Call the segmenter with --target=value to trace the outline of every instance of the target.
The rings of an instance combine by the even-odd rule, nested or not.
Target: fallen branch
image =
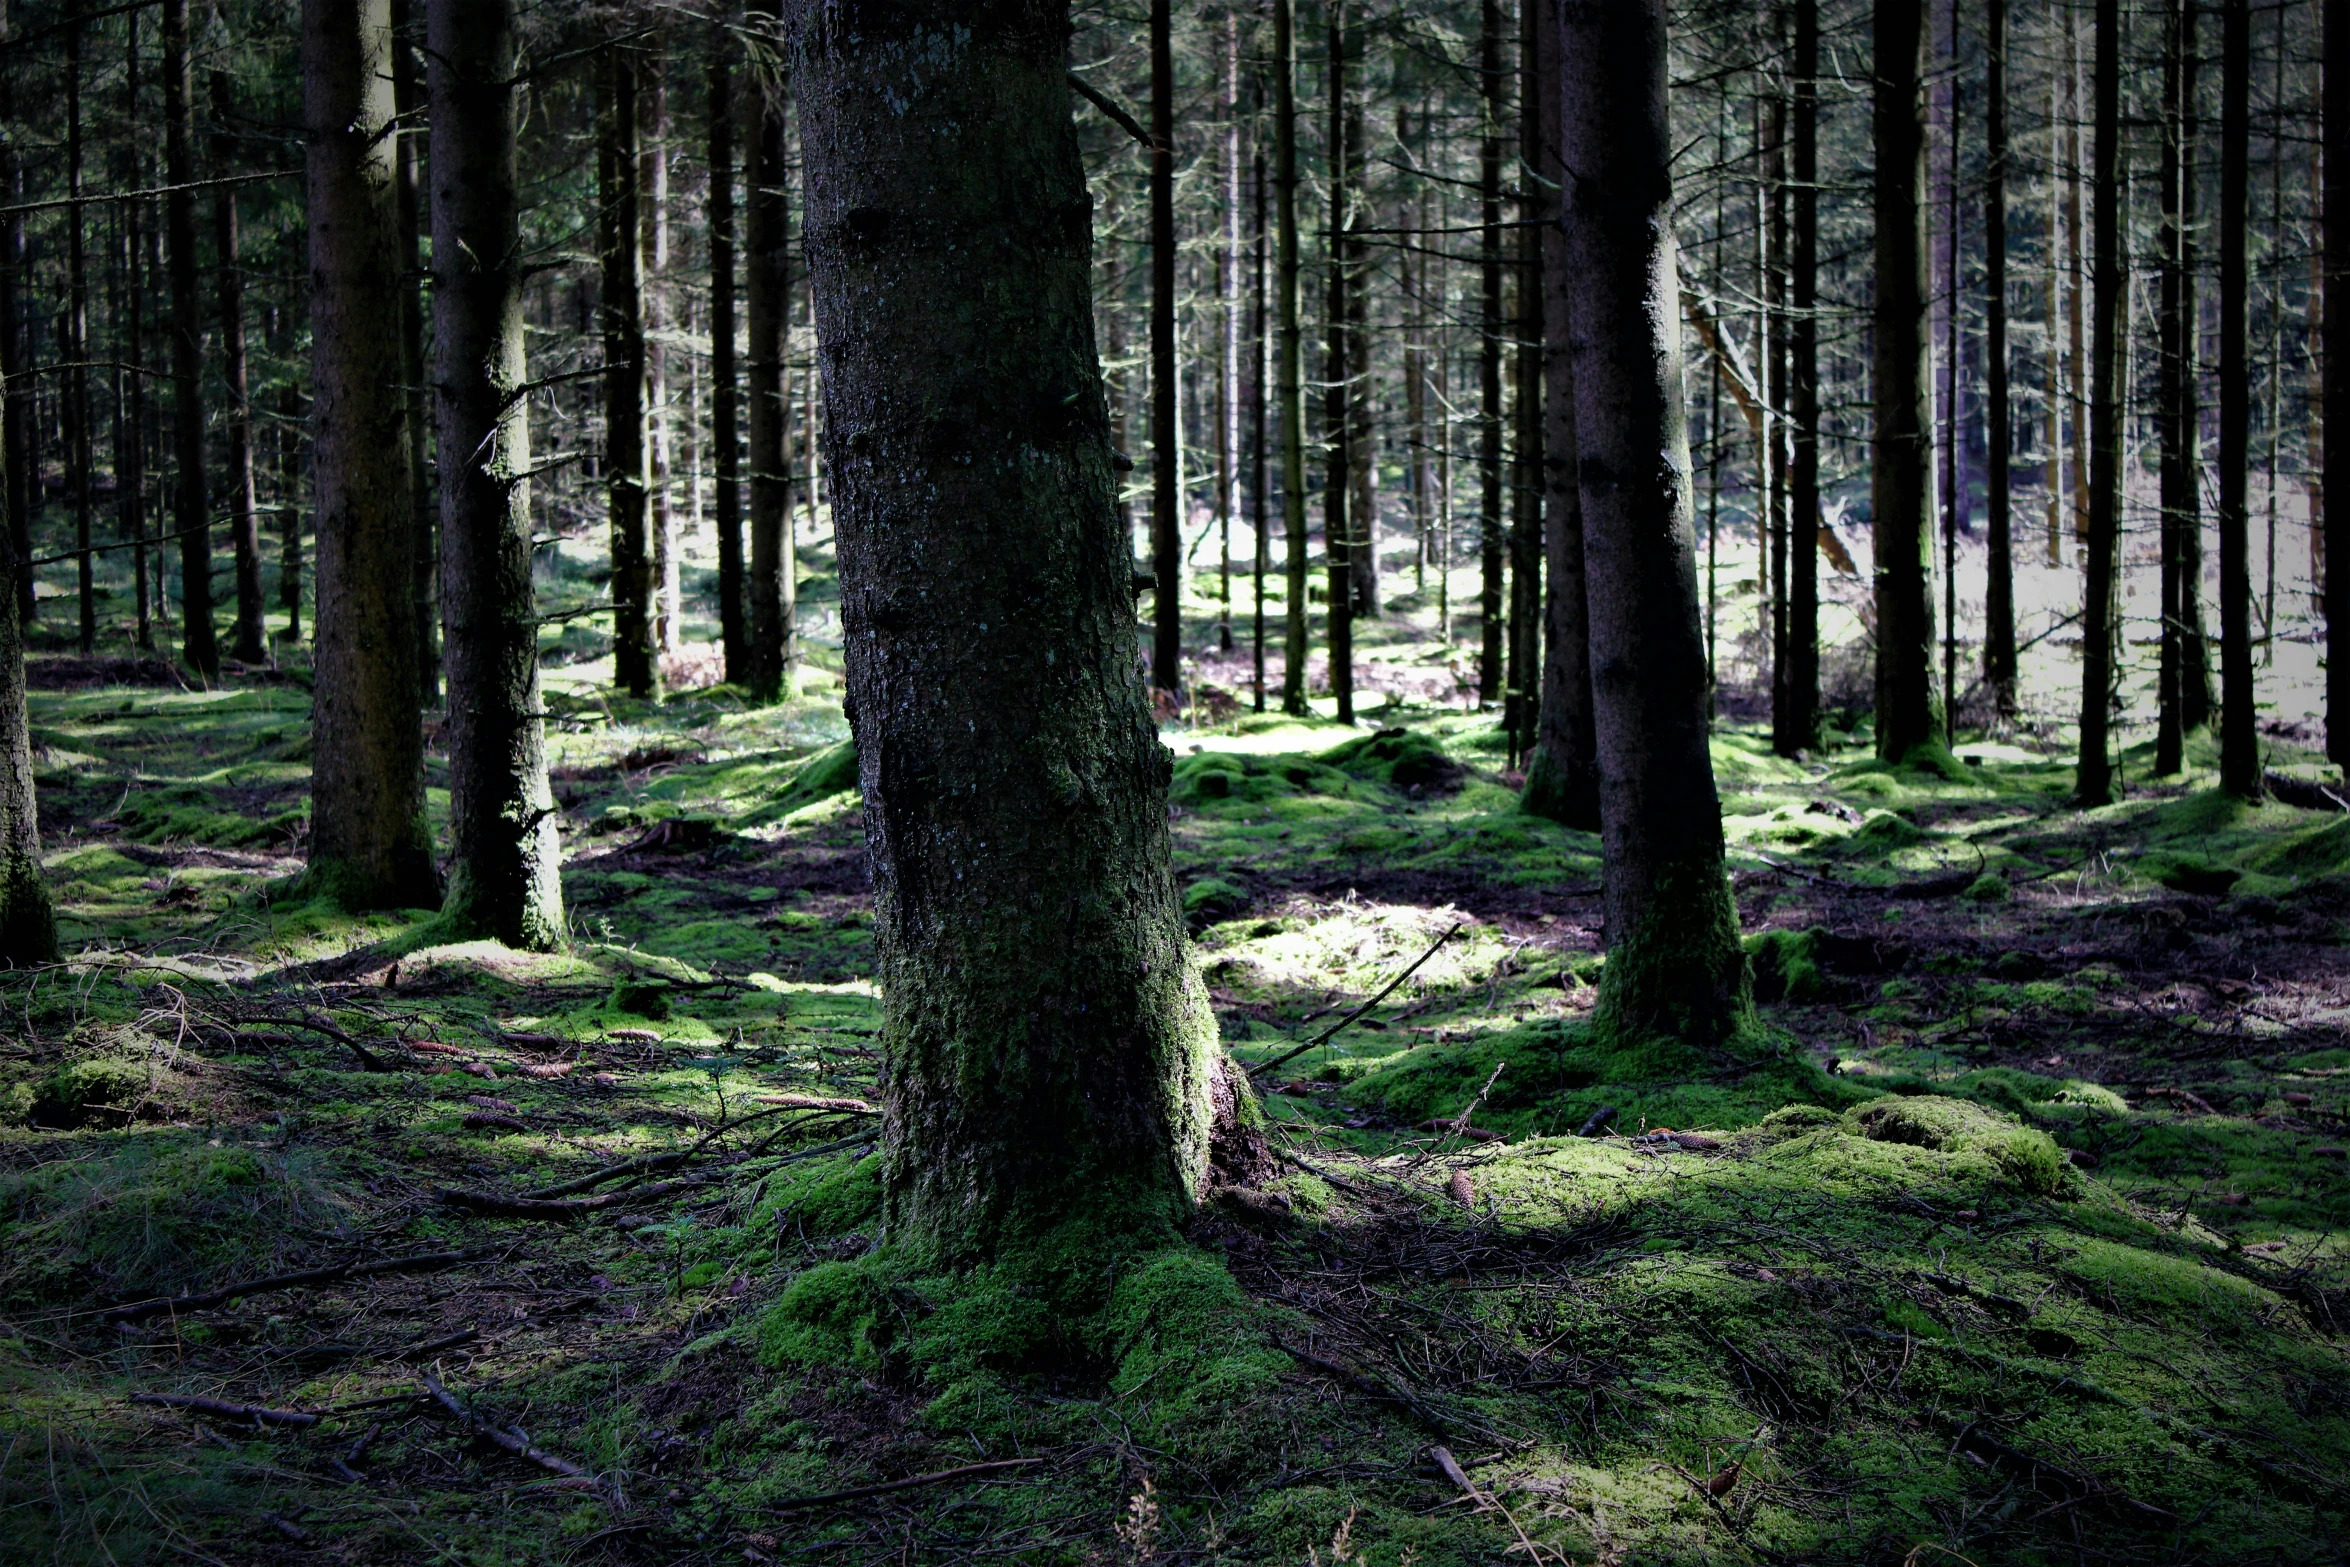
[[[2294,777],[2273,769],[2264,771],[2264,781],[2270,794],[2282,803],[2303,809],[2330,812],[2350,811],[2350,802],[2334,790],[2313,781]]]
[[[1439,1414],[1412,1394],[1332,1360],[1277,1339],[1275,1345],[1293,1358],[1338,1380],[1362,1395],[1397,1406],[1436,1436],[1449,1436],[1451,1429]]]
[[[235,1298],[384,1274],[433,1271],[490,1256],[487,1250],[423,1254],[375,1262],[353,1263],[251,1280],[206,1292],[119,1305],[103,1312],[99,1320],[110,1323],[134,1322],[151,1316],[205,1309]]]
[[[224,1418],[249,1420],[257,1424],[305,1427],[316,1425],[322,1417],[316,1412],[237,1404],[200,1396],[136,1393],[129,1396],[130,1403],[185,1409]]]
[[[473,1415],[431,1375],[422,1378],[432,1399],[447,1411],[471,1433],[488,1441],[510,1454],[569,1478],[592,1480],[588,1472],[565,1459],[546,1453],[529,1443],[521,1434],[498,1427]]]
[[[639,1200],[648,1200],[705,1184],[700,1178],[686,1178],[597,1196],[560,1201],[523,1198],[444,1187],[437,1193],[442,1204],[483,1216],[558,1221],[567,1221],[583,1214]]]
[[[612,1180],[672,1170],[685,1164],[727,1133],[749,1124],[800,1109],[836,1113],[873,1114],[879,1113],[861,1101],[803,1099],[797,1096],[776,1096],[781,1101],[773,1107],[732,1121],[712,1131],[687,1149],[629,1160],[550,1186],[521,1195],[521,1202],[543,1202],[584,1191]]]
[[[1314,1038],[1276,1057],[1248,1068],[1248,1074],[1252,1080],[1326,1043],[1338,1033],[1377,1006],[1465,926],[1465,922],[1455,924],[1438,937],[1412,964],[1394,977],[1378,993]]]
[[[1044,1463],[1044,1459],[1036,1456],[978,1463],[887,1482],[808,1497],[789,1499],[767,1504],[770,1510],[781,1511],[831,1504],[898,1492],[985,1474],[1018,1469]]]

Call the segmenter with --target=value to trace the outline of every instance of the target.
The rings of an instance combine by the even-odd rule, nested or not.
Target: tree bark
[[[79,649],[86,657],[96,649],[96,615],[91,526],[91,499],[94,459],[87,363],[89,356],[89,309],[85,246],[85,210],[79,200],[83,190],[83,151],[81,89],[83,35],[77,5],[66,30],[67,190],[74,203],[66,209],[67,289],[65,342],[66,479],[72,499],[75,536]]]
[[[1226,13],[1222,35],[1223,96],[1221,105],[1223,169],[1223,226],[1216,271],[1221,330],[1218,361],[1216,423],[1216,516],[1220,536],[1218,650],[1228,655],[1236,649],[1232,625],[1232,521],[1238,498],[1241,422],[1242,294],[1240,285],[1242,202],[1240,95],[1240,22],[1237,8]]]
[[[2319,588],[2327,629],[2327,756],[2350,777],[2350,0],[2325,0],[2323,11],[2323,213],[2322,420],[2327,435],[2321,483],[2323,566]]]
[[[252,424],[244,322],[239,223],[233,187],[219,187],[213,199],[217,289],[224,376],[228,399],[226,425],[227,471],[237,599],[236,627],[231,657],[248,664],[260,664],[267,656],[257,498],[252,443]],[[226,129],[232,110],[229,77],[222,71],[210,76],[210,92],[216,128],[213,145],[216,171],[224,174],[231,169],[233,142]]]
[[[1534,226],[1548,195],[1532,177],[1542,161],[1539,102],[1546,91],[1538,36],[1543,0],[1519,0],[1518,73],[1518,187],[1515,278],[1516,301],[1511,368],[1514,419],[1510,466],[1511,491],[1508,671],[1504,723],[1513,765],[1529,767],[1535,746],[1542,682],[1543,482],[1541,460],[1546,439],[1542,407],[1544,309],[1540,230]]]
[[[1588,570],[1591,658],[1600,769],[1608,949],[1594,1025],[1627,1042],[1662,1034],[1704,1048],[1749,1024],[1751,1005],[1711,766],[1705,650],[1699,619],[1679,333],[1679,286],[1673,241],[1664,0],[1628,0],[1620,5],[1563,7],[1559,95],[1578,457]]]
[[[2246,320],[2248,282],[2245,225],[2247,219],[2250,57],[2248,0],[2222,0],[2222,89],[2219,316],[2219,425],[2218,486],[2221,626],[2220,787],[2227,792],[2256,801],[2262,792],[2250,634],[2247,484],[2248,480],[2250,391]]]
[[[2195,70],[2194,5],[2191,0],[2167,0],[2164,17],[2164,82],[2157,420],[2159,447],[2160,612],[2156,776],[2178,774],[2184,763],[2186,657],[2184,646],[2188,533],[2200,531],[2200,412],[2195,381],[2197,303],[2193,275],[2193,175],[2195,147],[2192,131]]]
[[[1543,88],[1527,100],[1535,128],[1535,160],[1540,242],[1540,287],[1543,293],[1541,489],[1545,564],[1542,684],[1534,746],[1521,799],[1522,809],[1584,831],[1600,830],[1599,780],[1589,661],[1587,586],[1577,455],[1573,350],[1567,311],[1569,288],[1565,232],[1559,222],[1564,169],[1560,159],[1560,0],[1524,0],[1536,9],[1537,74]]]
[[[60,952],[51,901],[42,874],[37,808],[25,695],[24,649],[19,611],[29,558],[14,547],[18,498],[25,494],[24,486],[10,481],[4,488],[11,504],[10,527],[0,538],[0,638],[0,965],[16,967],[55,961]],[[0,148],[13,162],[13,147]]]
[[[2017,650],[2015,637],[2010,459],[2012,408],[2008,355],[2007,190],[2008,160],[2007,75],[2007,0],[1986,0],[1987,106],[1987,165],[1985,198],[1987,429],[1987,510],[1984,675],[1998,719],[2011,721],[2016,711]]]
[[[672,489],[674,435],[664,333],[672,326],[666,277],[669,262],[666,31],[656,31],[645,40],[639,96],[640,143],[637,173],[642,234],[642,309],[646,342],[648,517],[654,648],[657,657],[681,650],[681,566]]]
[[[1250,513],[1253,542],[1252,658],[1254,711],[1263,712],[1267,707],[1265,655],[1268,628],[1265,603],[1266,580],[1271,570],[1268,467],[1270,364],[1267,249],[1268,245],[1268,180],[1261,129],[1252,145],[1251,164],[1253,227],[1251,246],[1251,296],[1249,417]],[[1263,95],[1261,74],[1255,78],[1251,90],[1261,111]]]
[[[429,0],[427,10],[434,327],[433,386],[440,452],[468,456],[443,468],[440,485],[441,591],[449,696],[450,872],[444,919],[458,939],[487,937],[521,949],[552,950],[564,942],[556,809],[547,773],[537,652],[538,624],[531,567],[530,452],[517,156],[517,49],[514,0]]]
[[[1478,696],[1481,705],[1490,705],[1503,694],[1505,644],[1503,484],[1502,446],[1505,414],[1502,377],[1502,340],[1506,329],[1503,300],[1501,189],[1506,84],[1502,64],[1502,11],[1500,0],[1481,0],[1479,58],[1482,116],[1479,161],[1481,323],[1479,363],[1480,575],[1481,643],[1478,670]]]
[[[1303,373],[1296,156],[1295,56],[1293,0],[1272,0],[1274,24],[1276,261],[1277,387],[1282,447],[1281,472],[1286,552],[1285,589],[1285,662],[1282,703],[1285,714],[1307,715],[1307,541],[1302,379]]]
[[[827,407],[848,673],[873,869],[887,1076],[884,1226],[894,1239],[972,1260],[1045,1232],[1161,1237],[1204,1180],[1216,1029],[1190,962],[1169,862],[1165,791],[1171,770],[1134,657],[1129,544],[1121,534],[1089,290],[1090,208],[1066,88],[1067,0],[1010,0],[975,10],[954,0],[916,0],[859,11],[798,0],[790,8],[807,175],[807,246]]]
[[[429,709],[441,696],[440,609],[436,600],[438,549],[429,437],[438,422],[427,392],[423,324],[425,312],[420,236],[427,222],[419,150],[428,137],[416,120],[426,106],[413,43],[412,0],[392,0],[394,102],[407,130],[397,138],[395,158],[402,279],[400,288],[402,373],[412,435],[410,455],[410,498],[415,536],[412,597],[417,621],[419,704]]]
[[[0,482],[7,511],[7,540],[17,561],[33,559],[31,533],[33,444],[28,391],[12,397],[0,397]],[[28,267],[25,218],[19,209],[0,214],[0,388],[27,369],[20,314]],[[0,71],[0,93],[8,97],[7,114],[0,114],[0,193],[13,210],[25,197],[21,160],[5,121],[13,117],[13,91]],[[18,636],[34,617],[33,573],[28,569],[12,573]]]
[[[727,682],[748,686],[753,666],[744,614],[744,573],[736,353],[736,239],[734,185],[734,100],[729,37],[723,25],[713,24],[708,43],[708,125],[711,372],[711,420],[720,633]]]
[[[305,453],[302,432],[301,394],[290,374],[280,384],[277,396],[277,488],[281,542],[279,600],[288,617],[286,637],[289,646],[298,647],[302,640],[303,615],[302,475]],[[291,334],[284,323],[287,312],[279,311],[272,332],[273,349],[283,358],[291,358]],[[147,645],[145,619],[142,613],[142,646]],[[141,600],[142,612],[147,601],[142,587]],[[143,563],[143,545],[139,552]]]
[[[1328,92],[1327,155],[1330,213],[1325,333],[1323,437],[1327,447],[1323,505],[1327,582],[1326,622],[1329,647],[1329,682],[1339,723],[1353,722],[1352,622],[1354,593],[1348,556],[1353,542],[1350,519],[1352,421],[1348,395],[1349,374],[1346,234],[1349,223],[1347,204],[1350,168],[1346,145],[1344,27],[1346,0],[1326,0],[1328,49],[1325,77]]]
[[[1876,261],[1873,469],[1874,593],[1877,620],[1876,753],[1896,762],[1916,746],[1942,738],[1933,685],[1934,618],[1931,585],[1925,366],[1926,254],[1920,186],[1924,153],[1921,84],[1922,17],[1914,0],[1876,0],[1874,97]]]
[[[412,570],[414,545],[406,400],[400,393],[399,248],[397,230],[388,0],[303,0],[302,33],[313,354],[313,438],[318,536],[311,885],[351,908],[412,908],[438,904],[439,889],[425,809]]]
[[[599,66],[599,207],[602,230],[602,333],[605,362],[605,455],[614,633],[614,682],[628,696],[659,700],[659,664],[653,638],[651,553],[647,532],[648,479],[645,434],[645,344],[642,306],[641,219],[637,177],[639,61],[631,44],[613,44]]]
[[[204,419],[201,401],[201,332],[193,211],[192,94],[187,0],[162,0],[165,116],[165,234],[171,302],[171,370],[174,387],[174,525],[180,536],[183,658],[203,685],[219,681],[219,651],[212,617],[210,528],[204,465]]]
[[[1818,569],[1821,530],[1818,340],[1818,0],[1794,0],[1793,175],[1791,226],[1789,355],[1787,380],[1791,427],[1789,478],[1792,544],[1787,599],[1783,740],[1791,754],[1816,752],[1820,746],[1819,692]]]
[[[749,606],[753,697],[766,702],[794,695],[796,566],[793,556],[791,474],[786,452],[787,408],[783,375],[790,315],[785,104],[782,80],[761,81],[755,74],[745,110],[751,121],[745,177],[746,203],[750,504]],[[776,7],[768,0],[752,12],[772,27]]]
[[[2116,600],[2121,489],[2120,322],[2121,299],[2119,149],[2120,26],[2118,0],[2097,0],[2093,104],[2095,118],[2090,403],[2090,492],[2084,558],[2084,658],[2075,795],[2081,806],[2109,804],[2116,797],[2111,748],[2111,716],[2115,685]]]
[[[118,526],[122,538],[132,542],[135,613],[134,646],[142,653],[153,647],[152,616],[149,596],[146,500],[146,419],[148,387],[145,372],[145,310],[147,279],[144,273],[143,202],[123,203],[121,263],[123,286],[118,321],[123,362],[116,428]],[[125,17],[125,122],[135,124],[139,105],[139,53],[137,13]],[[126,178],[131,189],[145,185],[145,158],[135,142],[126,149]],[[13,306],[0,298],[0,312]],[[0,371],[9,368],[0,354]]]
[[[1151,531],[1154,586],[1152,685],[1160,691],[1176,692],[1181,686],[1182,531],[1175,311],[1176,243],[1173,209],[1173,71],[1171,49],[1171,0],[1149,0],[1151,136],[1149,184],[1152,294],[1149,344],[1153,497]]]

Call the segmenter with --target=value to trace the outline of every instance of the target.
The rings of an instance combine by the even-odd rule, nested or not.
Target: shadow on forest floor
[[[2333,1561],[2350,1431],[2344,1360],[2350,816],[2221,801],[2204,770],[2090,813],[2066,805],[2069,768],[1999,743],[1892,769],[1854,742],[1799,764],[1736,729],[1715,742],[1740,905],[1777,1054],[1672,1066],[1595,1051],[1582,1028],[1602,961],[1596,839],[1520,814],[1491,720],[1445,708],[1388,707],[1393,733],[1250,716],[1170,731],[1177,869],[1224,1035],[1260,1061],[1357,1004],[1456,922],[1464,928],[1382,1007],[1267,1085],[1288,1161],[1266,1200],[1212,1205],[1191,1239],[1247,1292],[1243,1328],[1157,1315],[1099,1366],[1005,1366],[945,1390],[916,1365],[779,1361],[762,1330],[787,1284],[865,1253],[874,1227],[878,1009],[860,818],[833,702],[751,710],[720,688],[643,709],[559,685],[549,695],[574,947],[558,957],[432,943],[429,914],[352,918],[287,898],[307,827],[307,694],[298,679],[238,680],[215,692],[63,659],[35,661],[33,706],[48,861],[75,960],[0,983],[0,1526],[23,1559],[698,1561],[1486,1561],[1505,1551],[1571,1560]],[[829,1493],[992,1463],[940,1482],[801,1506]]]

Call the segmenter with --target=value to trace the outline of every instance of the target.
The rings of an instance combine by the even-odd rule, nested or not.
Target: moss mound
[[[1848,1111],[1844,1121],[1869,1141],[1910,1146],[1953,1156],[1961,1174],[1986,1174],[2036,1195],[2048,1195],[2060,1189],[2066,1160],[2046,1133],[2019,1126],[2012,1119],[1969,1101],[1937,1096],[1893,1097],[1875,1100]]]
[[[1321,753],[1315,760],[1361,780],[1378,783],[1406,794],[1445,789],[1459,782],[1465,771],[1433,738],[1419,732],[1394,726],[1341,744]]]

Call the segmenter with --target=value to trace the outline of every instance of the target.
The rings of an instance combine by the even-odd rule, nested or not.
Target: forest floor
[[[1380,730],[1204,708],[1170,726],[1176,863],[1225,1039],[1262,1062],[1339,1019],[1451,931],[1409,981],[1327,1044],[1265,1075],[1286,1172],[1266,1196],[1211,1205],[1183,1250],[1104,1283],[1094,1315],[1047,1322],[975,1311],[954,1284],[873,1272],[878,1004],[855,780],[828,674],[793,706],[751,710],[720,689],[634,706],[555,677],[549,695],[574,947],[559,957],[437,942],[429,912],[354,919],[288,896],[307,809],[307,689],[275,671],[191,693],[161,665],[40,656],[32,667],[45,843],[73,960],[0,986],[0,1538],[9,1561],[796,1562],[2336,1562],[2350,1505],[2349,814],[2222,799],[2207,767],[2155,784],[2134,752],[2123,804],[2072,809],[2069,762],[2027,743],[1973,743],[1909,769],[1871,761],[1864,733],[1800,764],[1728,722],[1714,754],[1768,1036],[1701,1063],[1597,1051],[1582,1029],[1600,962],[1597,840],[1521,814],[1494,721],[1456,706],[1451,664],[1400,629],[1373,646]],[[2316,758],[2280,742],[2271,762],[2313,779]]]

